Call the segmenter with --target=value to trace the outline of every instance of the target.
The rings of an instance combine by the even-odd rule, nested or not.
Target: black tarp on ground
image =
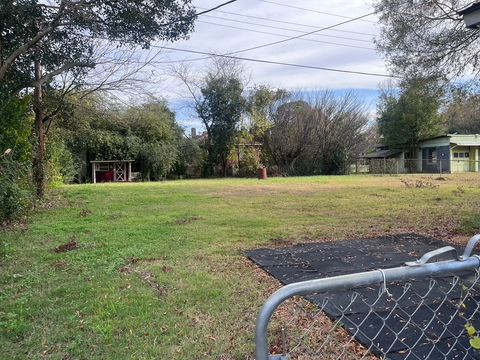
[[[366,287],[350,290],[310,295],[306,297],[310,302],[322,307],[324,312],[332,319],[339,319],[350,334],[355,334],[356,340],[379,356],[387,353],[387,359],[480,359],[480,352],[470,348],[469,341],[464,328],[465,322],[464,318],[454,315],[458,308],[458,300],[461,296],[463,283],[471,283],[472,273],[460,275],[461,281],[452,286],[452,276],[437,277],[433,288],[429,280],[409,282],[410,289],[405,293],[405,283],[389,284],[388,289],[396,302],[384,294],[379,297],[379,287]],[[266,249],[258,249],[247,252],[247,256],[254,262],[285,285],[296,282],[378,269],[403,266],[405,262],[418,259],[427,252],[447,245],[438,240],[414,234],[404,234],[396,236],[326,243],[302,244],[286,248]],[[467,301],[466,312],[477,312],[480,305],[480,290],[474,289]],[[472,323],[476,329],[480,329],[480,316],[473,316]],[[356,299],[352,303],[352,295]]]

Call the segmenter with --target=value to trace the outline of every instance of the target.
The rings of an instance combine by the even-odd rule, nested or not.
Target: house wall
[[[451,165],[450,158],[451,160],[450,153],[450,145],[445,145],[447,146],[441,146],[437,148],[437,157],[439,160],[439,166],[441,166],[441,169],[438,169],[443,173],[447,173],[451,172]]]
[[[446,172],[450,172],[450,148],[448,145],[444,146],[436,146],[422,147],[422,172],[433,173]],[[429,159],[429,154],[432,150],[436,153],[436,157],[431,161]]]
[[[478,165],[479,157],[479,146],[452,146],[450,151],[451,155],[451,165],[453,173],[470,172],[479,172],[479,163]],[[461,153],[465,154],[466,152],[470,153],[468,158],[455,158],[454,155],[456,153]]]

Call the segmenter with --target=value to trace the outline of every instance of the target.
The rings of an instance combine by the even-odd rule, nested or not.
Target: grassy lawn
[[[0,260],[0,359],[244,359],[253,354],[255,317],[263,301],[278,285],[248,262],[243,255],[244,250],[262,246],[282,246],[294,242],[325,241],[412,231],[462,243],[480,227],[480,175],[447,175],[444,180],[421,180],[422,184],[431,181],[433,186],[415,188],[415,181],[426,177],[388,177],[358,176],[273,179],[263,182],[241,179],[179,181],[152,183],[67,186],[56,192],[54,205],[35,213],[25,228],[0,232],[4,256]],[[55,248],[70,242],[76,250],[55,253]]]

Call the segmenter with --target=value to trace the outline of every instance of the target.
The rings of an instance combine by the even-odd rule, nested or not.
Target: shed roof
[[[378,150],[374,152],[369,153],[364,156],[364,158],[388,158],[394,155],[400,154],[403,151],[399,150],[390,150],[387,149],[383,150]]]

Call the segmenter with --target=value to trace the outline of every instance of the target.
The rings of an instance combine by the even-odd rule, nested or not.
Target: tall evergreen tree
[[[442,89],[438,81],[424,78],[414,78],[405,80],[400,84],[400,92],[397,94],[383,94],[380,99],[377,121],[380,135],[383,137],[383,143],[393,148],[411,151],[415,149],[421,140],[436,136],[441,134],[443,130],[442,120],[439,111],[442,100]]]
[[[242,95],[243,89],[242,83],[238,78],[221,75],[208,75],[204,87],[201,88],[202,99],[195,108],[207,131],[208,137],[207,144],[209,174],[213,174],[213,169],[215,165],[221,165],[224,177],[227,173],[228,157],[235,138],[236,131],[245,107],[245,101]]]

